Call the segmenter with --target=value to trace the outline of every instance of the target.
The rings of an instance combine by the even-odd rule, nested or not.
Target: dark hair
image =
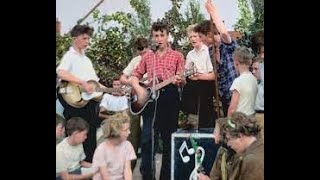
[[[77,25],[75,26],[74,26],[70,33],[71,35],[71,37],[75,37],[85,34],[89,35],[91,37],[93,32],[93,28],[90,27],[86,25]]]
[[[259,54],[262,47],[264,47],[264,31],[259,31],[257,32],[252,36],[251,40],[252,44],[252,48],[255,53]]]
[[[147,39],[142,37],[141,37],[137,38],[137,39],[134,44],[134,46],[137,50],[141,51],[149,46],[149,43]]]
[[[119,75],[115,75],[117,76],[113,77],[113,81],[120,81],[120,76]]]
[[[67,135],[69,136],[72,135],[73,132],[77,131],[81,132],[86,130],[89,131],[89,126],[88,122],[86,122],[83,118],[79,117],[72,117],[72,118],[68,120],[65,127]]]
[[[240,133],[246,136],[257,136],[258,134],[261,130],[261,128],[257,123],[255,118],[251,118],[247,116],[243,113],[239,112],[236,112],[232,114],[231,118],[228,118],[227,123],[227,125],[225,129],[227,134],[228,133],[234,137],[239,137],[240,135]]]
[[[56,127],[58,124],[62,124],[62,127],[65,126],[65,119],[63,117],[56,113]]]
[[[259,63],[263,62],[263,58],[259,57],[260,56],[255,56],[252,60],[252,64],[258,62]]]
[[[169,29],[167,23],[159,21],[155,22],[152,24],[151,31],[152,34],[152,31],[159,31],[163,32],[165,30],[168,35],[169,33]]]
[[[214,35],[220,34],[219,33],[219,32],[215,24],[213,23],[209,20],[205,20],[203,21],[197,25],[195,26],[194,31],[198,33],[201,33],[205,35],[209,35],[207,34],[212,31],[211,27],[211,23],[213,26]]]

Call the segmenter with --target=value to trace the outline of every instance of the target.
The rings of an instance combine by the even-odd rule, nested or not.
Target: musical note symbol
[[[186,142],[185,140],[180,147],[179,149],[179,153],[181,157],[183,162],[186,163],[190,161],[190,157],[188,155],[184,156],[183,157],[182,153],[184,150],[185,148],[190,156],[191,155],[195,153],[194,149],[192,148],[188,149]]]
[[[196,151],[195,158],[195,167],[189,177],[189,180],[197,180],[197,173],[198,173],[197,171],[198,169],[202,164],[205,154],[205,150],[201,147],[199,146]],[[200,155],[200,161],[196,158]]]

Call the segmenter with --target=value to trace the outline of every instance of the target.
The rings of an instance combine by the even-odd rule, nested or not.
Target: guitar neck
[[[119,90],[120,89],[110,88],[98,88],[97,87],[96,92],[103,92],[107,93],[118,92]]]
[[[158,90],[168,85],[173,82],[174,78],[175,77],[172,77],[168,79],[163,81],[164,82],[162,82],[158,84],[156,84],[155,89],[156,90]]]
[[[156,84],[155,89],[156,90],[158,90],[168,85],[173,82],[173,81],[175,78],[175,76],[174,76],[170,78],[166,80],[165,80],[162,82],[158,84]],[[182,77],[184,78],[188,76],[193,74],[194,72],[192,71],[190,72],[184,73],[184,75]]]

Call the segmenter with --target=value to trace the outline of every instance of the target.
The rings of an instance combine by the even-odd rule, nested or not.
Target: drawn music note
[[[198,173],[197,171],[203,161],[205,154],[205,150],[201,147],[199,146],[196,151],[195,158],[195,167],[191,173],[189,177],[189,180],[197,180],[197,173]],[[197,156],[199,156],[200,154],[200,162],[197,162]]]
[[[190,157],[188,156],[189,155],[191,155],[195,153],[194,149],[192,148],[188,149],[186,142],[185,140],[180,147],[179,149],[179,153],[181,157],[183,162],[186,163],[188,163],[190,161]],[[183,156],[182,153],[184,150],[185,149],[186,149],[188,154],[188,155],[186,155],[187,156]]]

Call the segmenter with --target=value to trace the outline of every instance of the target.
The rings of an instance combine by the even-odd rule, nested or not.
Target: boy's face
[[[131,132],[130,131],[130,124],[128,123],[124,123],[126,124],[123,124],[120,134],[120,138],[122,142],[123,141],[127,140],[127,139]]]
[[[200,34],[193,31],[191,31],[188,35],[189,41],[192,45],[194,47],[199,47],[201,44],[201,40],[199,35]]]
[[[160,29],[159,31],[154,31],[153,29],[152,34],[153,39],[157,44],[158,46],[159,44],[159,49],[163,49],[167,47],[168,45],[168,37],[169,39],[168,32],[165,30],[164,29],[161,33]]]
[[[264,59],[264,46],[261,46],[259,52],[259,56]]]
[[[64,136],[65,131],[65,127],[63,127],[61,123],[57,125],[56,128],[56,138],[59,139],[63,138]]]
[[[74,43],[76,46],[77,47],[82,50],[87,48],[89,44],[90,36],[87,34],[82,34],[74,38]]]
[[[202,42],[208,46],[208,45],[212,44],[212,39],[213,38],[209,37],[209,33],[208,35],[202,34],[204,33],[199,33],[200,38]]]
[[[74,134],[74,139],[76,143],[76,144],[80,144],[84,142],[87,138],[87,135],[88,131],[86,130],[82,131],[76,131],[72,134]]]
[[[118,89],[120,88],[121,84],[120,80],[114,80],[113,83],[113,88]]]
[[[201,39],[202,42],[208,46],[209,45],[213,44],[213,37],[214,39],[214,46],[217,47],[219,46],[221,42],[221,38],[219,34],[215,34],[212,38],[212,33],[210,32],[209,31],[207,35],[206,35],[202,33],[199,33],[199,35]]]
[[[255,77],[259,80],[261,79],[260,74],[259,66],[259,62],[256,62],[252,64],[252,72]]]
[[[242,142],[242,136],[240,133],[240,137],[233,137],[228,134],[226,135],[227,145],[231,148],[235,151],[235,152],[240,153],[244,151],[245,149],[245,147],[243,143]]]

